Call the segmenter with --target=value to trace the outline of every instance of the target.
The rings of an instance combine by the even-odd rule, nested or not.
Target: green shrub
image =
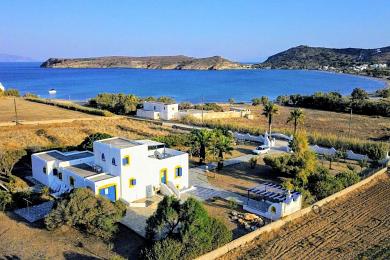
[[[77,111],[90,114],[108,117],[113,116],[111,112],[104,110],[92,108],[68,102],[61,102],[53,101],[45,99],[32,97],[27,97],[24,99],[33,102],[40,103],[48,105],[56,106],[62,108],[70,110]]]
[[[200,109],[211,111],[218,112],[222,112],[224,111],[223,108],[219,105],[215,103],[206,103],[202,105],[202,104],[195,105],[194,108],[197,109],[202,110]]]
[[[83,141],[78,147],[79,150],[87,150],[92,151],[93,149],[93,143],[96,141],[111,138],[113,137],[109,134],[105,133],[95,133],[86,137]]]
[[[0,208],[2,211],[6,211],[5,210],[8,205],[11,205],[13,200],[12,197],[11,193],[6,191],[0,190]]]
[[[86,188],[76,188],[66,198],[62,199],[50,213],[45,217],[45,225],[48,230],[52,230],[64,225],[72,226],[88,233],[109,240],[117,230],[117,222],[124,216],[126,207],[123,202],[119,201],[113,203],[104,197],[97,196],[90,190]]]
[[[11,88],[9,89],[8,89],[4,91],[3,90],[3,94],[4,96],[8,96],[19,97],[20,95],[19,90]]]
[[[193,198],[190,198],[181,204],[180,201],[173,197],[165,197],[159,204],[156,212],[147,220],[146,237],[153,244],[142,251],[141,258],[152,259],[193,259],[228,242],[232,239],[232,234],[223,223],[209,216],[201,203]]]
[[[190,135],[188,134],[170,134],[166,136],[161,136],[153,138],[154,140],[158,142],[165,143],[167,147],[186,146],[189,144],[190,140]]]

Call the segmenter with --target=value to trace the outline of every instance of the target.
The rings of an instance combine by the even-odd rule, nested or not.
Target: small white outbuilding
[[[5,88],[1,82],[0,83],[0,91],[5,91]]]

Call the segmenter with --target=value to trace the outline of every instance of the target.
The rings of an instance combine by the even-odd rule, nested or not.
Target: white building
[[[178,104],[170,104],[159,102],[151,102],[145,101],[143,104],[143,108],[141,109],[137,109],[136,115],[139,117],[154,119],[159,119],[168,120],[177,119],[178,117]]]
[[[281,186],[276,184],[268,183],[263,183],[255,188],[248,189],[248,197],[246,202],[243,207],[245,210],[272,220],[276,220],[293,213],[301,209],[302,207],[302,196],[299,192],[291,191],[291,192],[285,189]]]
[[[0,83],[0,91],[5,91],[5,88],[1,82]]]
[[[35,179],[54,190],[54,195],[59,195],[74,188],[83,187],[90,188],[97,195],[105,196],[112,201],[120,199],[129,204],[138,200],[153,196],[158,191],[165,195],[174,195],[178,197],[184,192],[188,190],[188,154],[177,150],[165,148],[163,143],[156,142],[149,140],[130,140],[117,137],[93,142],[93,153],[89,151],[65,153],[55,150],[32,154],[32,172]]]

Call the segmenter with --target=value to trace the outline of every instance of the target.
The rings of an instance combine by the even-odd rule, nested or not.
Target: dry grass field
[[[369,255],[374,259],[373,255],[384,252],[389,254],[390,246],[390,206],[390,177],[386,175],[352,193],[347,197],[334,201],[323,207],[320,214],[311,213],[297,221],[291,223],[274,234],[265,234],[246,245],[230,252],[220,259],[355,259],[362,254]]]
[[[348,137],[350,115],[347,113],[339,113],[310,109],[303,109],[305,116],[303,127],[310,133],[329,134],[341,137]],[[374,117],[359,115],[353,115],[352,118],[351,129],[351,133],[350,137],[365,140],[373,139],[373,140],[390,138],[390,118],[380,117]],[[247,127],[264,131],[268,129],[267,119],[261,115],[263,107],[261,106],[248,106],[252,110],[252,114],[255,116],[253,120],[249,120],[244,118],[238,118],[224,119],[218,122],[222,124],[228,124],[236,126]],[[290,111],[294,108],[279,106],[279,114],[275,115],[273,121],[273,128],[277,130],[293,132],[293,124],[286,124]],[[228,106],[224,105],[224,109],[228,109]],[[219,120],[213,120],[215,123]]]
[[[141,122],[135,120],[125,119],[103,118],[105,119],[82,121],[77,121],[65,123],[46,124],[38,125],[27,125],[9,126],[1,127],[0,136],[0,149],[19,149],[33,147],[57,147],[72,146],[80,144],[86,136],[93,133],[100,132],[107,133],[116,136],[122,136],[122,137],[143,139],[157,136],[166,135],[176,130],[166,127],[159,126],[151,123]]]
[[[137,254],[144,242],[142,238],[124,226],[120,226],[119,231],[112,242],[111,246],[102,242],[99,238],[92,236],[88,236],[81,232],[69,227],[64,227],[54,231],[48,231],[39,224],[30,225],[11,215],[0,213],[0,235],[1,239],[0,248],[0,259],[85,259],[110,259],[118,255],[120,255],[126,258],[130,258]]]
[[[68,110],[53,106],[46,105],[33,102],[27,101],[21,98],[16,98],[17,111],[18,115],[18,119],[24,121],[32,121],[55,120],[71,119],[90,118],[96,118],[99,116],[96,116],[84,113]],[[15,121],[14,98],[1,97],[0,100],[0,123],[9,123]]]

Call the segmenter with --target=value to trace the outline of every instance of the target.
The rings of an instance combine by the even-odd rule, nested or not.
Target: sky
[[[197,57],[204,57],[218,55],[237,61],[260,61],[273,54],[298,45],[304,45],[342,48],[346,47],[375,48],[390,45],[390,0],[254,0],[124,0],[0,0],[0,53],[19,55],[42,60],[52,57],[83,57],[121,55],[130,56],[175,55],[180,54]]]

